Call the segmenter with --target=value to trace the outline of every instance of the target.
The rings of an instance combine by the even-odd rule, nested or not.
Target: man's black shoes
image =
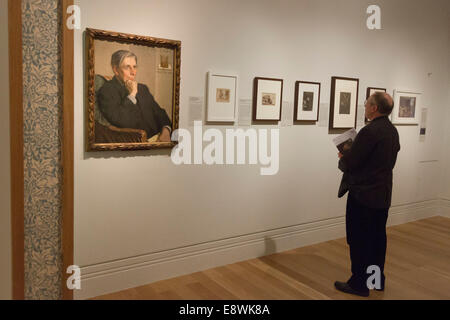
[[[335,284],[336,289],[345,293],[353,294],[356,295],[364,297],[368,297],[369,295],[369,290],[365,291],[359,291],[355,290],[348,285],[348,283],[344,282],[336,281]]]

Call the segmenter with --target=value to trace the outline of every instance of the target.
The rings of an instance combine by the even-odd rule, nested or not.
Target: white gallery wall
[[[0,74],[0,85],[3,93],[0,98],[0,146],[3,151],[0,155],[0,300],[8,299],[12,298],[11,244],[11,223],[10,198],[11,194],[10,185],[10,167],[9,116],[9,70],[7,62],[9,58],[8,47],[8,0],[0,0],[0,59],[4,62],[2,71]]]
[[[75,263],[82,267],[82,290],[75,293],[77,298],[85,298],[203,269],[344,236],[345,199],[337,199],[337,192],[341,176],[337,168],[337,151],[330,140],[336,136],[328,134],[328,111],[332,76],[360,78],[358,119],[362,120],[366,87],[385,87],[392,95],[393,89],[410,89],[422,92],[423,106],[428,108],[428,126],[425,141],[420,140],[418,126],[398,126],[402,148],[395,168],[393,203],[389,223],[394,224],[437,214],[440,202],[442,171],[446,168],[443,136],[448,136],[449,80],[449,21],[445,10],[446,0],[421,1],[311,0],[131,0],[127,2],[116,0],[77,0],[81,10],[81,29],[75,32]],[[87,27],[182,41],[181,65],[180,128],[190,128],[191,97],[204,99],[207,71],[220,70],[239,74],[239,99],[251,99],[254,77],[284,78],[283,100],[292,105],[294,101],[294,85],[297,80],[321,82],[321,121],[316,125],[252,125],[254,129],[280,129],[280,160],[278,174],[271,176],[260,176],[260,165],[173,165],[169,151],[85,152],[85,59],[84,31]],[[368,30],[366,9],[371,3],[381,6],[382,30]],[[215,126],[223,131],[231,126]],[[450,196],[449,183],[445,195]]]
[[[448,66],[448,75],[449,83],[447,91],[448,95],[449,103],[447,104],[446,129],[443,146],[442,150],[444,155],[444,159],[443,163],[444,171],[442,182],[442,189],[443,209],[443,213],[449,217],[450,217],[450,63]],[[447,7],[448,21],[450,21],[450,2],[448,2]],[[450,44],[450,22],[449,24],[449,36],[448,41]],[[449,46],[448,56],[450,60],[450,48]]]

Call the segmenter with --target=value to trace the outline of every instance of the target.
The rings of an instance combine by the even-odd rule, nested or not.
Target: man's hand
[[[338,158],[341,159],[343,156],[343,154],[339,152],[338,154]]]
[[[158,140],[160,142],[170,142],[171,140],[170,134],[170,130],[166,127],[165,126],[162,130]]]
[[[343,150],[346,151],[350,150],[351,146],[351,144],[347,143],[346,142],[343,146]]]
[[[126,79],[125,84],[126,88],[128,91],[130,95],[135,96],[137,95],[138,88],[138,84],[137,81],[127,80]]]

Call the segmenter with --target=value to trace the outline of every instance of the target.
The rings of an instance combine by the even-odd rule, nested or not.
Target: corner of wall
[[[9,69],[7,65],[4,72],[0,74],[0,86],[4,88],[0,104],[0,145],[3,150],[7,150],[0,155],[0,258],[0,300],[7,300],[12,299],[12,265],[11,220],[11,214],[10,196],[11,192],[10,183],[10,153],[8,152],[10,148],[9,137],[10,126],[9,125]],[[0,0],[0,59],[3,61],[8,61],[9,51],[8,26],[8,0]]]
[[[450,205],[446,204],[450,201],[450,126],[446,125],[443,139],[442,144],[442,168],[443,172],[442,176],[440,197],[443,201],[442,206],[442,213],[447,212],[447,216],[450,216]],[[450,120],[450,2],[446,2],[445,7],[447,11],[447,19],[448,23],[447,32],[447,48],[448,54],[447,67],[446,65],[448,71],[447,76],[447,98],[446,113],[444,116],[444,121],[449,124]]]

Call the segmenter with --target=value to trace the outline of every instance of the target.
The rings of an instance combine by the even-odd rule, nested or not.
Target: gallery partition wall
[[[11,210],[12,232],[12,269],[13,299],[24,299],[24,210],[24,168],[23,145],[23,107],[22,50],[22,9],[20,1],[8,0],[8,7],[9,35],[9,63],[10,85],[10,142],[11,164]]]
[[[62,157],[63,178],[62,193],[62,273],[62,298],[69,300],[73,299],[73,290],[70,290],[67,285],[67,278],[71,275],[66,272],[68,267],[73,265],[74,239],[74,173],[74,109],[74,36],[73,29],[69,28],[65,22],[69,21],[69,15],[74,13],[74,10],[68,10],[73,4],[73,0],[62,0],[62,14],[63,18],[62,33],[62,48],[63,88],[63,134]]]
[[[10,199],[11,197],[10,160],[10,153],[7,151],[10,149],[9,100],[9,71],[8,62],[9,58],[8,13],[8,0],[0,0],[0,59],[5,62],[3,71],[0,75],[0,85],[3,89],[0,99],[0,145],[4,151],[0,155],[0,258],[0,300],[11,299],[12,295],[12,262],[11,211]]]
[[[59,0],[8,0],[9,35],[10,119],[11,189],[12,251],[12,299],[73,299],[73,291],[67,289],[66,281],[68,276],[65,271],[73,262],[73,32],[65,23],[69,17],[68,9],[73,1]]]

